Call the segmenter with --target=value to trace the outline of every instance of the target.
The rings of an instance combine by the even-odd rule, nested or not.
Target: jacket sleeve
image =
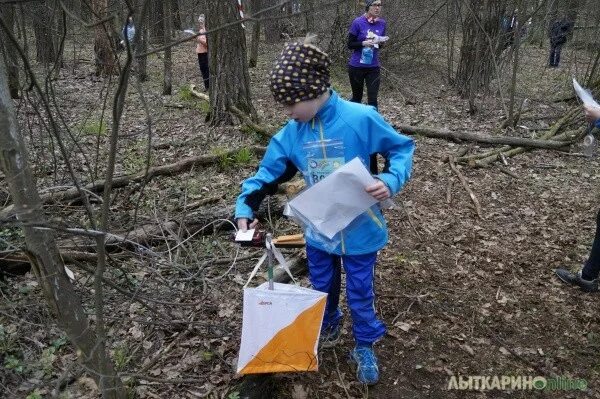
[[[600,119],[598,119],[595,121],[595,125],[597,129],[598,127],[600,130]]]
[[[410,178],[412,169],[413,156],[415,148],[414,139],[396,132],[392,126],[384,120],[382,116],[373,109],[368,112],[371,118],[370,122],[371,144],[370,153],[380,153],[386,160],[386,165],[383,171],[379,174],[376,177],[384,182],[390,190],[392,195],[396,195]]]
[[[353,50],[358,49],[362,49],[362,42],[358,40],[357,36],[353,33],[349,33],[348,36],[348,40],[347,45],[348,49]]]
[[[235,214],[235,219],[244,218],[252,219],[259,208],[261,203],[265,196],[275,194],[279,184],[290,180],[297,172],[296,166],[292,163],[287,154],[281,140],[282,136],[280,131],[270,142],[264,157],[259,166],[257,173],[243,182],[241,189],[241,193],[236,201]]]

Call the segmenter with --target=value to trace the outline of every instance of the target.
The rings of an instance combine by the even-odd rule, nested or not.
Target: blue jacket
[[[336,92],[332,90],[330,99],[326,102],[311,121],[306,123],[290,121],[271,139],[257,173],[242,183],[241,193],[236,202],[235,217],[252,219],[266,195],[275,193],[279,184],[289,180],[300,170],[303,174],[306,181],[310,185],[305,144],[321,140],[341,140],[343,144],[343,155],[346,163],[358,156],[368,167],[370,154],[381,153],[387,161],[385,170],[376,177],[386,184],[393,195],[399,192],[410,176],[415,145],[412,139],[396,132],[381,116],[374,108],[341,99]],[[345,230],[341,232],[341,243],[332,251],[317,241],[312,241],[307,235],[307,244],[325,251],[338,254],[356,255],[374,252],[382,248],[388,241],[387,226],[378,206],[374,206],[371,210],[360,216]]]

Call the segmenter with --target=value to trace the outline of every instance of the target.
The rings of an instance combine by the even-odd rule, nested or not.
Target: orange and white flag
[[[326,303],[327,294],[295,285],[274,283],[274,290],[268,290],[268,282],[254,288],[244,288],[243,319],[241,342],[237,371],[241,374],[284,372],[318,371],[317,355],[318,341]]]

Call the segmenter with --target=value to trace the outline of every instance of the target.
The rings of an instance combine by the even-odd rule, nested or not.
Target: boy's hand
[[[237,218],[237,223],[238,229],[242,231],[242,232],[246,232],[248,229],[252,229],[256,227],[258,223],[258,219],[254,219],[248,226],[248,219],[246,218],[239,218],[238,220]]]
[[[391,197],[391,193],[389,189],[383,181],[379,180],[371,186],[366,187],[366,191],[376,199],[379,201],[382,201]]]
[[[600,108],[584,104],[584,110],[586,118],[588,122],[592,123],[599,119],[600,119]]]
[[[372,39],[368,39],[364,41],[363,40],[362,45],[364,47],[373,47],[375,43],[374,42]]]

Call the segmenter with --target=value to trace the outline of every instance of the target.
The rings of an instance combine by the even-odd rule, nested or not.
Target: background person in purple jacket
[[[382,4],[380,0],[365,0],[366,13],[360,16],[353,21],[349,29],[348,38],[348,48],[353,51],[349,61],[348,70],[350,82],[352,90],[352,97],[349,101],[360,103],[362,102],[363,93],[365,82],[367,87],[367,104],[379,109],[377,100],[380,83],[379,45],[375,46],[375,41],[369,37],[378,36],[385,36],[386,22],[380,17]],[[372,154],[370,158],[370,171],[374,174],[378,174],[377,158],[377,154]]]
[[[353,50],[348,67],[350,82],[352,89],[352,96],[351,101],[359,103],[362,101],[364,85],[366,81],[367,91],[367,103],[377,108],[378,104],[377,99],[380,82],[379,48],[375,44],[374,40],[368,37],[374,35],[381,36],[385,36],[386,22],[380,16],[382,7],[381,0],[366,0],[366,13],[355,19],[352,23],[349,29],[348,40],[348,48]]]

